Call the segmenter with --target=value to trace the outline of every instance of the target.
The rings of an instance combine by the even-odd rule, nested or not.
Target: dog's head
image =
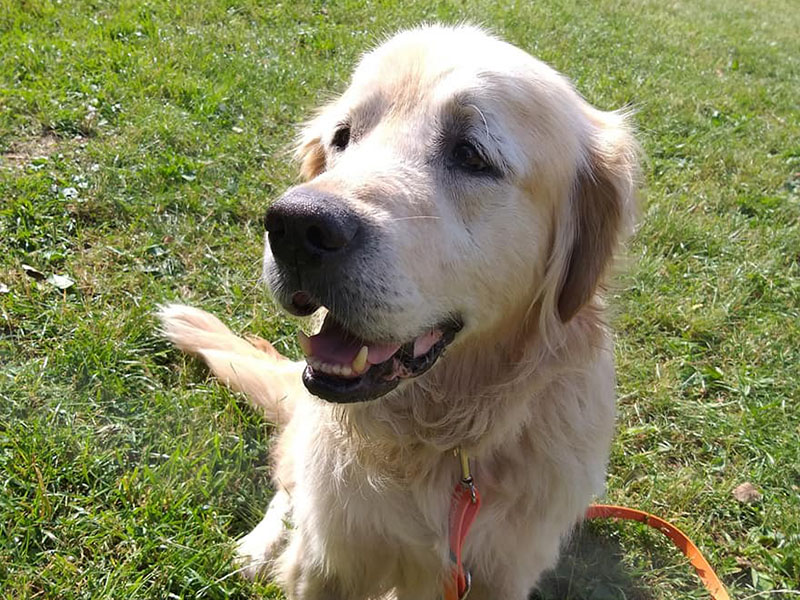
[[[631,212],[635,170],[634,143],[622,115],[598,111],[586,103],[562,76],[522,51],[475,28],[424,27],[399,34],[362,59],[347,90],[304,129],[297,153],[306,183],[288,190],[268,211],[264,273],[278,301],[292,313],[305,316],[324,306],[329,310],[319,335],[301,340],[309,365],[304,372],[304,384],[317,396],[339,403],[373,399],[429,369],[451,341],[480,343],[480,336],[512,318],[523,319],[532,304],[562,324],[568,322],[593,296]]]

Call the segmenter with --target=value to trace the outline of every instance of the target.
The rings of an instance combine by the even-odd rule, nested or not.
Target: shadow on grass
[[[645,584],[633,577],[623,562],[623,550],[617,541],[604,536],[590,526],[583,526],[574,536],[564,551],[556,568],[544,575],[537,590],[530,596],[529,600],[652,600],[654,596],[645,588]]]

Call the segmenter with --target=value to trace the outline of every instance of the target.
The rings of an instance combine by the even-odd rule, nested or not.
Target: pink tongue
[[[353,361],[361,348],[365,345],[369,347],[367,360],[370,364],[378,364],[387,360],[400,348],[400,344],[388,344],[370,343],[354,336],[331,318],[326,318],[321,329],[320,333],[310,338],[311,346],[311,356],[329,364],[350,365]]]

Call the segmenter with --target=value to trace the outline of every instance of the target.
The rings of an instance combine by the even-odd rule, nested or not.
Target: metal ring
[[[465,587],[464,591],[459,600],[465,600],[469,594],[471,590],[472,579],[471,578],[471,574],[469,570],[465,569],[464,571]]]

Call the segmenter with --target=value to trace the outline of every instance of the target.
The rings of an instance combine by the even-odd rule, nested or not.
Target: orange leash
[[[475,485],[470,471],[469,458],[466,452],[460,446],[457,450],[461,464],[462,478],[456,485],[451,501],[449,516],[449,556],[451,563],[451,576],[444,584],[443,600],[465,600],[471,589],[471,574],[464,566],[462,562],[462,551],[465,539],[481,507],[481,497]]]
[[[471,579],[469,571],[462,564],[462,550],[465,539],[481,507],[481,498],[471,475],[468,455],[461,447],[457,451],[461,462],[462,476],[454,491],[451,502],[449,518],[449,550],[452,567],[452,576],[444,585],[443,600],[465,600],[471,588]],[[639,510],[613,505],[593,504],[585,512],[585,519],[609,518],[631,520],[643,523],[658,530],[669,538],[683,553],[688,559],[711,596],[712,600],[731,600],[722,583],[708,562],[697,547],[686,534],[670,523],[654,515]]]
[[[705,587],[710,593],[713,600],[731,600],[720,580],[708,562],[697,547],[686,534],[670,523],[654,515],[641,511],[620,506],[596,504],[589,507],[585,515],[585,519],[610,518],[638,521],[656,529],[669,538],[683,553],[689,560]]]
[[[479,492],[471,483],[463,480],[457,484],[451,504],[449,519],[450,536],[449,543],[449,550],[451,565],[451,578],[445,582],[443,600],[465,600],[471,588],[471,574],[464,566],[462,562],[462,550],[465,538],[480,509],[481,501]]]

